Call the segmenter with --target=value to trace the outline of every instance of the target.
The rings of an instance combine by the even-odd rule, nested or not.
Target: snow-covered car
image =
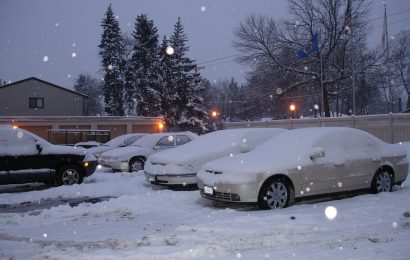
[[[101,143],[100,142],[92,141],[86,141],[82,142],[79,142],[74,144],[75,147],[82,147],[88,149],[90,148],[97,147],[101,146]]]
[[[176,133],[168,133],[148,134],[142,137],[129,146],[115,149],[102,153],[101,158],[99,162],[102,166],[111,168],[115,171],[120,171],[124,172],[126,171],[133,172],[143,170],[145,162],[150,155],[165,149],[173,148],[188,143],[198,136],[190,132],[178,132]]]
[[[102,146],[95,147],[88,149],[88,152],[92,153],[97,159],[98,160],[103,152],[117,148],[122,147],[124,147],[130,145],[140,138],[146,134],[144,133],[134,133],[130,134],[126,134],[118,136],[107,142],[101,145]]]
[[[291,205],[296,198],[358,190],[369,190],[374,193],[392,190],[394,184],[400,185],[407,177],[409,165],[405,148],[398,144],[388,144],[365,132],[357,129],[337,127],[325,127],[321,128],[309,128],[290,130],[276,136],[248,153],[216,160],[202,167],[197,176],[201,195],[205,198],[213,200],[235,202],[257,202],[260,208],[265,209],[283,208]]]
[[[25,130],[8,125],[0,125],[0,184],[14,184],[36,182],[44,182],[48,184],[69,185],[77,183],[82,183],[84,177],[91,175],[95,171],[97,164],[97,160],[92,154],[88,154],[86,149],[79,147],[75,147],[59,145],[53,145],[40,137]]]
[[[168,150],[157,153],[149,157],[145,165],[144,170],[147,181],[153,184],[166,185],[186,185],[197,184],[196,175],[200,168],[206,163],[215,159],[227,156],[232,156],[236,154],[248,152],[254,149],[258,145],[282,132],[286,131],[285,129],[271,128],[244,128],[242,129],[233,129],[216,131],[201,136],[187,144],[176,148],[172,150]]]

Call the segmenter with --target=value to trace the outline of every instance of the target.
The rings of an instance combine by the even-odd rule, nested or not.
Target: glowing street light
[[[163,122],[159,122],[158,125],[159,131],[162,132],[164,128],[164,123]]]
[[[292,120],[294,117],[294,111],[296,110],[296,106],[293,104],[292,103],[289,107],[289,108],[291,111]]]

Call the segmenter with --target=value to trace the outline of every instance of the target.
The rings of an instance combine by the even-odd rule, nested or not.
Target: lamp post
[[[297,107],[293,104],[292,103],[289,107],[291,111],[292,120],[294,117],[294,112],[296,108]]]
[[[211,114],[213,121],[213,131],[216,131],[217,130],[216,123],[217,113],[216,111],[212,111]]]

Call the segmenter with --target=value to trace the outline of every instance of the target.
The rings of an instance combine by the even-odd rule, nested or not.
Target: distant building
[[[87,114],[86,101],[88,96],[80,93],[54,84],[34,77],[30,77],[16,82],[0,86],[0,116],[82,116]]]

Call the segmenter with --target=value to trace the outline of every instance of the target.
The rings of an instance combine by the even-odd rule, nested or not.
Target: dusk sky
[[[287,18],[287,0],[201,0],[156,0],[120,1],[40,0],[36,1],[22,0],[0,0],[0,80],[11,82],[34,76],[68,88],[72,87],[79,73],[85,72],[100,78],[100,62],[98,50],[102,29],[100,24],[110,2],[112,2],[114,12],[118,19],[123,32],[132,33],[136,16],[145,12],[159,30],[160,40],[163,35],[171,36],[177,17],[181,17],[191,48],[189,57],[196,60],[199,65],[204,67],[201,74],[212,82],[233,77],[241,83],[245,83],[246,68],[235,62],[232,56],[238,54],[232,46],[234,30],[247,15],[254,14],[268,15],[276,19]],[[388,9],[389,35],[392,36],[401,30],[410,28],[410,0],[392,0],[387,2]],[[375,0],[372,4],[371,17],[374,25],[368,39],[370,46],[375,46],[380,42],[382,31],[383,1]]]

